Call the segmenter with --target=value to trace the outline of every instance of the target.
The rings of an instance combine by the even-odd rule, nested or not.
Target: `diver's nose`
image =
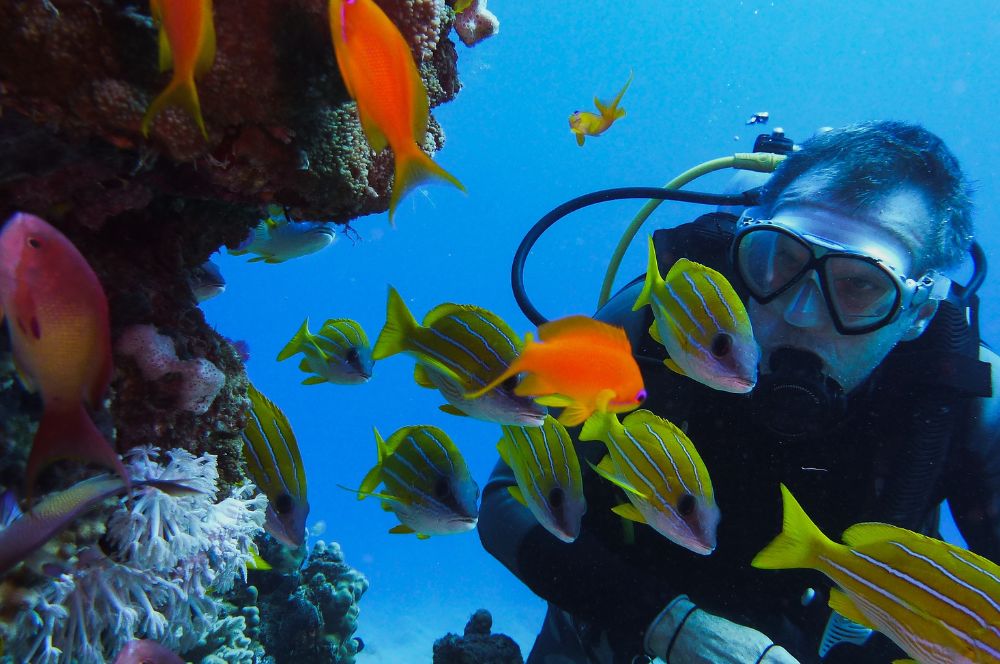
[[[786,295],[787,301],[784,311],[784,320],[791,325],[804,328],[816,326],[821,320],[824,306],[823,297],[816,273],[811,271],[802,281],[802,283],[795,287],[790,294]]]

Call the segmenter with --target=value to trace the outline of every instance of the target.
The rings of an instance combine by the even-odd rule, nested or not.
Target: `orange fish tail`
[[[404,153],[396,152],[395,159],[395,179],[390,198],[389,217],[392,222],[396,207],[404,195],[411,189],[426,181],[433,179],[439,179],[452,184],[462,191],[467,191],[460,181],[436,163],[414,144],[413,149]]]
[[[142,120],[141,129],[144,136],[148,136],[151,123],[156,116],[167,107],[176,106],[183,108],[192,116],[204,137],[208,139],[207,130],[201,113],[198,95],[193,77],[185,79],[174,78],[168,86],[149,106]]]
[[[38,475],[48,464],[61,459],[77,459],[102,465],[110,468],[124,480],[127,490],[131,489],[130,481],[122,462],[111,444],[98,430],[83,406],[79,404],[75,409],[64,411],[45,410],[35,436],[27,463],[25,484],[27,496],[31,495]]]

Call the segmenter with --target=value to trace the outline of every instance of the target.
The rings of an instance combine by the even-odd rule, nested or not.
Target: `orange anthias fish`
[[[577,426],[596,411],[617,413],[631,411],[641,404],[646,396],[640,371],[633,357],[629,341],[623,329],[583,316],[571,316],[544,324],[538,328],[539,342],[534,342],[530,334],[526,335],[525,345],[521,353],[504,372],[480,390],[465,395],[467,399],[476,399],[518,373],[527,374],[513,390],[516,395],[533,397],[542,405],[565,408],[557,420],[566,426]]]
[[[630,71],[630,76],[618,94],[610,104],[603,104],[596,96],[594,102],[600,114],[584,111],[575,111],[569,118],[570,129],[576,136],[576,140],[579,146],[583,146],[587,135],[597,136],[603,133],[617,120],[625,116],[625,110],[617,107],[633,79]]]
[[[96,428],[84,406],[97,407],[109,387],[112,368],[108,305],[102,286],[87,261],[63,234],[43,220],[30,214],[16,213],[0,231],[0,316],[6,315],[16,369],[26,387],[41,392],[44,408],[27,463],[26,486],[30,494],[39,471],[51,462],[63,458],[75,458],[102,464],[113,469],[129,484],[124,467],[110,442]]]
[[[207,140],[207,132],[201,112],[199,100],[194,80],[201,76],[211,68],[215,57],[216,43],[211,0],[150,0],[151,14],[159,29],[159,65],[161,72],[173,67],[173,76],[167,87],[149,106],[142,120],[141,129],[144,136],[148,136],[150,126],[155,116],[168,106],[180,106],[187,110],[195,120],[203,135]]]
[[[360,121],[371,148],[378,153],[389,145],[395,154],[395,181],[390,198],[389,213],[391,222],[398,203],[408,190],[431,178],[440,178],[465,191],[464,186],[453,176],[431,160],[420,147],[426,136],[429,108],[427,93],[417,69],[409,46],[397,28],[373,0],[330,0],[329,7],[330,26],[337,62],[348,93],[357,103]]]

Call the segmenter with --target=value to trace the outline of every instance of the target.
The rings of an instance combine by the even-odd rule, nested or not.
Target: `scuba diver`
[[[716,391],[666,369],[664,348],[650,338],[651,308],[631,311],[644,282],[638,278],[605,303],[594,317],[626,328],[649,394],[643,407],[685,430],[710,471],[721,516],[716,551],[704,556],[675,545],[644,525],[624,521],[610,510],[623,502],[622,490],[582,465],[588,507],[578,539],[567,544],[550,535],[506,489],[516,484],[512,470],[500,460],[483,492],[478,532],[485,548],[549,605],[546,617],[527,662],[533,664],[648,662],[657,656],[669,664],[766,664],[805,662],[882,664],[905,656],[889,639],[833,612],[828,605],[830,582],[810,570],[769,571],[752,568],[749,561],[782,529],[779,483],[786,484],[823,531],[834,535],[859,522],[881,521],[937,537],[941,502],[946,499],[970,551],[1000,562],[1000,404],[994,397],[999,357],[979,341],[975,292],[985,275],[985,258],[973,240],[970,189],[955,157],[938,137],[916,124],[872,121],[818,134],[786,154],[763,187],[739,197],[704,196],[705,200],[741,205],[742,216],[715,211],[677,228],[656,231],[653,238],[662,271],[682,256],[717,269],[729,278],[745,302],[761,352],[758,383],[748,395]],[[954,283],[943,273],[958,266],[971,251],[976,269],[967,286]],[[600,442],[580,442],[578,452],[596,466],[605,452]],[[519,296],[524,311],[537,324],[544,319]],[[623,196],[596,194],[584,204]]]

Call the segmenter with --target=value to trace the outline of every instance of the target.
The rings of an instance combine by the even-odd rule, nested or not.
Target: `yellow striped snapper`
[[[747,393],[756,385],[759,348],[754,338],[746,308],[727,279],[717,271],[684,258],[677,259],[664,280],[660,275],[653,241],[650,237],[646,282],[632,310],[637,310],[648,304],[653,308],[654,322],[649,331],[652,337],[666,348],[670,357],[663,362],[668,368],[717,390],[735,393]]]
[[[248,383],[248,395],[251,405],[242,435],[248,469],[255,483],[268,497],[269,504],[266,512],[265,529],[283,544],[295,547],[302,545],[305,534],[305,524],[309,511],[307,496],[306,475],[295,436],[284,413],[252,385]]]
[[[666,538],[696,553],[708,555],[716,548],[716,531],[720,516],[709,473],[693,444],[677,426],[643,409],[631,413],[621,423],[612,413],[598,413],[586,420],[579,440],[599,440],[605,443],[609,452],[594,469],[600,475],[623,489],[629,502],[612,508],[615,513],[627,519],[648,524]]]
[[[386,323],[375,344],[373,357],[377,360],[405,351],[417,359],[414,377],[419,386],[438,389],[449,403],[440,407],[446,412],[509,425],[541,426],[547,410],[529,397],[514,394],[519,380],[515,375],[477,399],[466,399],[464,395],[480,389],[506,370],[521,351],[522,341],[500,317],[487,310],[473,305],[443,304],[432,309],[425,317],[422,325],[417,322],[396,290],[390,286],[388,299]]]
[[[263,262],[275,264],[317,252],[331,245],[336,239],[336,233],[328,223],[311,221],[298,221],[291,219],[279,206],[268,206],[269,216],[261,221],[235,249],[228,250],[231,255],[257,254],[249,262]]]
[[[831,591],[829,606],[850,620],[882,632],[920,664],[979,664],[1000,662],[1000,567],[989,560],[948,543],[884,523],[860,523],[842,533],[843,545],[828,539],[811,520],[783,483],[781,487],[784,513],[782,532],[751,561],[754,567],[765,569],[809,568],[823,573],[840,587]]]
[[[473,479],[459,450],[446,434],[436,427],[420,425],[403,427],[390,436],[386,442],[375,429],[378,458],[376,465],[367,473],[357,493],[359,500],[371,495],[381,498],[383,510],[394,512],[401,523],[388,531],[394,534],[416,533],[418,538],[425,539],[432,535],[442,535],[463,532],[474,528],[478,520],[478,505],[479,487]],[[380,483],[384,485],[384,491],[374,493]]]
[[[581,471],[574,443],[563,425],[549,414],[541,427],[503,426],[503,436],[497,446],[502,459],[513,471],[518,486],[508,488],[512,496],[531,511],[541,525],[563,542],[573,542],[579,535],[582,517],[586,511],[586,503],[583,491]]]
[[[367,336],[359,323],[350,319],[328,319],[314,336],[309,329],[309,319],[306,318],[299,330],[280,352],[276,361],[282,361],[298,353],[304,354],[299,366],[303,373],[312,374],[301,382],[306,386],[327,382],[338,384],[357,384],[367,382],[372,375],[373,367],[372,351]]]

